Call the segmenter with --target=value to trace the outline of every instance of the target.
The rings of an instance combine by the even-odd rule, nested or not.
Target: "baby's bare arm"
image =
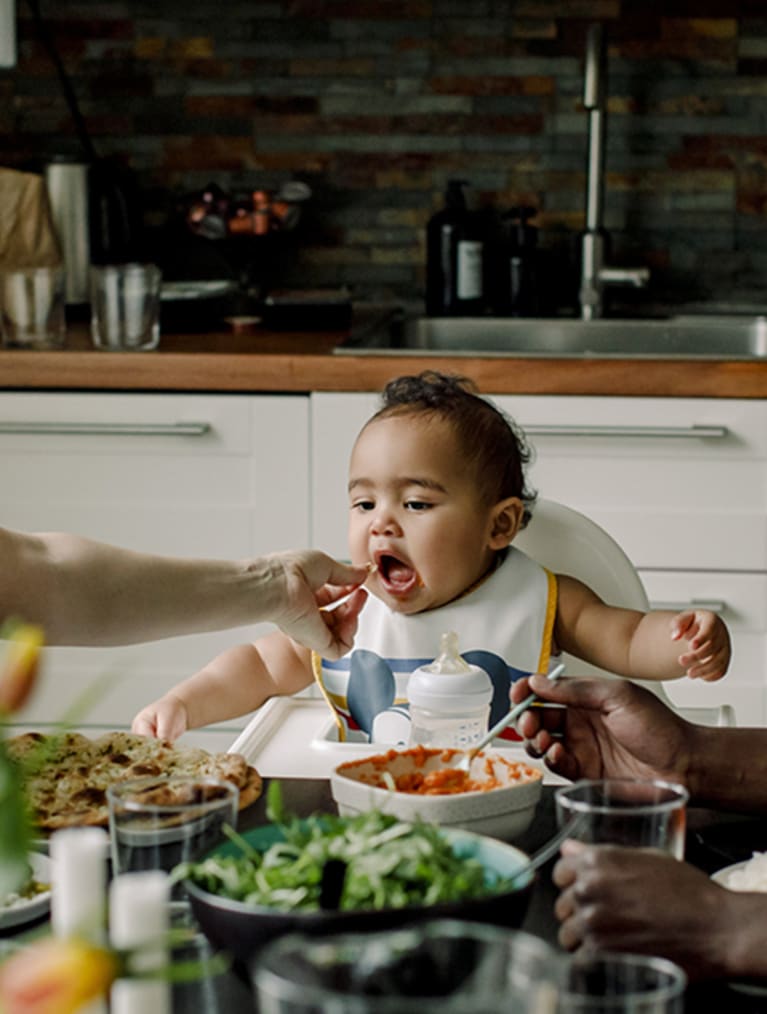
[[[555,636],[562,649],[592,664],[626,677],[648,680],[674,679],[686,674],[712,680],[723,676],[730,660],[729,637],[725,626],[719,618],[705,611],[681,614],[660,610],[646,612],[608,606],[590,588],[573,578],[562,575],[559,579],[559,597]]]
[[[173,739],[185,731],[238,717],[256,709],[271,697],[295,693],[311,683],[310,652],[280,633],[274,633],[253,643],[239,645],[220,654],[199,671],[137,714],[131,726],[135,732]]]

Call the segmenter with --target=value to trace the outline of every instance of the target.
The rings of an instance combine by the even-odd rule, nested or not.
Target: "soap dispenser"
[[[464,749],[479,741],[488,728],[490,705],[493,693],[492,683],[487,673],[479,667],[468,663],[459,654],[457,633],[449,632],[442,635],[439,655],[434,661],[415,670],[409,678],[407,693],[410,707],[411,727],[410,743],[433,747],[450,747]]]
[[[482,313],[484,305],[483,264],[483,242],[481,232],[474,215],[468,210],[463,188],[468,182],[454,179],[448,181],[444,207],[430,218],[427,229],[426,311],[428,316],[475,316]]]

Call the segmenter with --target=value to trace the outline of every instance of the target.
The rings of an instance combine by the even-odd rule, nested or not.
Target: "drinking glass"
[[[159,343],[160,298],[162,277],[160,270],[155,264],[129,264],[97,266],[91,269],[91,333],[94,344],[97,348],[115,351],[124,350],[144,351],[156,348]]]
[[[65,279],[63,267],[40,267],[30,269],[3,271],[0,275],[0,329],[5,346],[34,349],[62,348],[65,343],[66,324],[65,319]]]
[[[380,932],[326,936],[287,935],[266,946],[251,970],[260,1014],[467,1014],[552,1014],[556,1013],[563,960],[544,940],[523,931],[454,920],[432,920],[417,925]]]
[[[679,859],[683,859],[685,839],[687,791],[682,785],[661,780],[607,778],[594,780],[582,780],[555,790],[555,803],[559,826],[572,823],[572,838],[589,843],[607,843],[661,849]]]
[[[148,870],[162,870],[169,873],[180,863],[198,861],[224,839],[224,825],[236,828],[239,793],[237,787],[228,781],[180,777],[172,775],[134,779],[112,785],[107,789],[112,875]],[[176,912],[185,912],[188,904],[182,884],[174,884],[171,897]]]
[[[594,954],[575,955],[568,964],[559,1000],[559,1014],[683,1014],[687,977],[684,971],[671,961],[658,957],[637,954],[602,952]]]

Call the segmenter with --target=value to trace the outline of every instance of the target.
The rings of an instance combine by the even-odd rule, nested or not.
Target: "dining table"
[[[729,864],[750,857],[751,850],[767,850],[767,819],[690,807],[687,813],[685,860],[710,874]],[[188,983],[173,985],[173,1014],[253,1014],[258,1008],[245,970],[231,966]],[[688,985],[685,1001],[685,1014],[700,1014],[721,1009],[731,1014],[762,1014],[767,1008],[767,982],[762,990],[756,985],[715,980]],[[540,937],[559,951],[557,936],[558,926],[554,911],[557,890],[551,878],[556,856],[538,870],[528,908],[520,929]],[[337,812],[328,778],[278,778],[286,812],[299,817]],[[514,845],[531,855],[552,837],[557,831],[554,797],[557,785],[544,783],[534,817],[528,829],[514,840]],[[269,779],[265,779],[264,791],[258,800],[239,813],[238,830],[245,831],[268,822],[266,804]],[[198,932],[184,950],[183,958],[204,959],[211,957],[212,950],[202,934]],[[0,933],[0,938],[21,942],[45,927],[43,919],[37,926],[23,926]],[[499,1014],[505,1009],[499,999]]]

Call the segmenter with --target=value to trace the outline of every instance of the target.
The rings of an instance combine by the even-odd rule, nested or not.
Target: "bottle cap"
[[[433,662],[415,670],[410,677],[408,684],[408,698],[411,705],[456,716],[487,707],[492,697],[493,688],[488,674],[478,666],[468,664],[458,653],[458,637],[453,631],[442,635],[441,652]]]

